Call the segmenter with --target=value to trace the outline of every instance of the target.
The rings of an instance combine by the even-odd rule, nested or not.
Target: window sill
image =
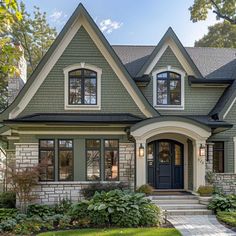
[[[101,110],[101,106],[99,105],[65,105],[65,110]]]
[[[155,105],[154,108],[160,110],[184,110],[184,106],[182,105],[177,105],[179,106],[173,105],[162,105],[164,106],[160,105]]]
[[[38,184],[43,185],[49,185],[47,184],[54,185],[71,184],[71,185],[75,184],[79,184],[83,185],[83,184],[85,185],[97,183],[105,183],[103,184],[110,183],[117,183],[117,184],[121,182],[119,181],[39,181]]]

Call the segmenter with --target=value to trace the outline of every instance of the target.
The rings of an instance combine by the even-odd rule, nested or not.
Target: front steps
[[[212,211],[207,209],[207,206],[199,203],[199,201],[198,197],[193,195],[188,194],[184,195],[185,194],[181,195],[154,195],[149,197],[152,201],[152,202],[160,207],[165,211],[166,211],[167,215],[211,215]]]

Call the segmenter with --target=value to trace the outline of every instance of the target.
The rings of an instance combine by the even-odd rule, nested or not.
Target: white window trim
[[[185,102],[185,79],[186,73],[183,71],[179,69],[171,67],[172,66],[167,66],[167,67],[159,69],[156,70],[152,72],[153,88],[153,107],[159,110],[184,110]],[[164,72],[166,72],[166,71],[170,72],[174,72],[181,75],[181,104],[179,105],[157,105],[157,91],[156,93],[157,88],[157,84],[156,82],[157,78],[157,74]]]
[[[236,175],[236,137],[233,137],[234,147],[234,172]]]
[[[85,62],[81,62],[81,63],[74,64],[67,67],[63,69],[65,78],[64,83],[64,109],[67,110],[101,110],[101,83],[102,69],[97,67],[93,65],[87,64]],[[69,72],[77,69],[87,69],[95,71],[97,74],[97,104],[95,105],[83,105],[85,104],[79,105],[70,105],[69,102],[68,97],[69,99],[69,76]]]

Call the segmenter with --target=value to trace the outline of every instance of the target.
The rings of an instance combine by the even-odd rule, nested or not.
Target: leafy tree
[[[236,48],[236,25],[231,24],[225,21],[226,22],[220,23],[218,23],[212,26],[208,27],[208,34],[203,36],[204,37],[195,42],[195,47],[216,47],[223,48],[221,47],[232,48]]]
[[[191,13],[191,19],[194,23],[195,22],[202,20],[206,20],[209,10],[213,10],[213,13],[215,13],[218,20],[223,19],[231,23],[232,24],[236,24],[236,1],[234,0],[194,0],[193,4],[189,9]]]
[[[25,56],[26,60],[28,64],[28,75],[30,75],[49,48],[54,40],[57,34],[56,29],[51,27],[47,22],[46,14],[45,12],[41,12],[39,7],[34,7],[33,17],[26,11],[25,6],[23,2],[21,2],[20,7],[22,14],[22,20],[16,24],[14,24],[13,28],[12,35],[14,39],[21,43],[22,47],[24,48]]]

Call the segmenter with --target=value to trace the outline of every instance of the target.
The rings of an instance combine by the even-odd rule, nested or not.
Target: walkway
[[[187,216],[181,215],[177,215],[179,216],[168,216],[168,219],[174,226],[177,229],[181,232],[183,236],[236,236],[236,232],[234,232],[231,230],[225,227],[219,223],[214,215],[200,215],[196,216],[192,215],[185,215]]]

